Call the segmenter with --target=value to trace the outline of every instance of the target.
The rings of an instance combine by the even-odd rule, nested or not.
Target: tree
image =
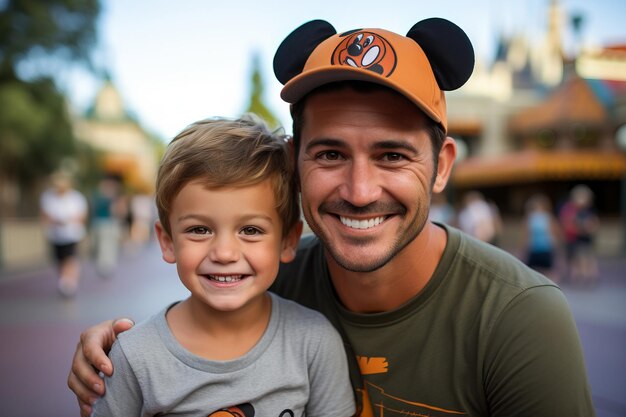
[[[0,3],[0,80],[14,79],[20,65],[27,65],[31,68],[23,70],[34,72],[35,78],[39,75],[50,75],[56,68],[47,64],[51,62],[79,62],[91,68],[92,64],[91,52],[97,41],[97,30],[96,22],[101,9],[99,0],[5,0]]]
[[[32,192],[35,184],[60,165],[63,160],[76,154],[77,149],[65,98],[58,88],[56,79],[68,66],[78,64],[94,72],[91,53],[97,41],[96,21],[100,11],[100,0],[5,0],[0,3],[0,109],[0,186],[11,183],[23,192]]]
[[[264,103],[263,98],[264,87],[260,67],[260,59],[257,53],[253,57],[253,67],[251,81],[251,92],[250,101],[246,110],[244,111],[253,113],[265,120],[270,128],[277,128],[282,125],[278,119]]]

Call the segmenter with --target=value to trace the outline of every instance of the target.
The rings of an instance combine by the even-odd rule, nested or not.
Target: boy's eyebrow
[[[253,213],[244,215],[239,218],[242,222],[249,221],[255,219],[263,219],[267,221],[272,222],[273,220],[271,216],[261,213]],[[182,214],[177,220],[179,221],[190,220],[208,221],[211,217],[203,214],[190,213],[188,214]]]

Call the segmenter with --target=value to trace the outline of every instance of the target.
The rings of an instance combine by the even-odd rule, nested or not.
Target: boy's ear
[[[294,225],[287,235],[283,238],[280,259],[281,263],[287,263],[293,261],[295,257],[300,238],[302,233],[303,227],[303,222],[300,220]]]
[[[158,239],[164,261],[173,265],[176,261],[173,241],[168,232],[164,228],[160,221],[157,220],[155,224],[155,230],[157,238]]]

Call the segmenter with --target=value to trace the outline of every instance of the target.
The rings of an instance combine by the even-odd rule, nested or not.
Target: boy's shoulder
[[[287,299],[270,291],[269,293],[273,303],[277,303],[281,315],[288,319],[317,321],[319,320],[326,321],[325,317],[319,312],[304,306],[292,300]]]
[[[273,302],[278,308],[276,327],[280,329],[281,339],[286,337],[291,341],[289,349],[293,349],[299,352],[309,352],[304,354],[311,359],[311,353],[314,357],[322,345],[326,346],[325,350],[329,349],[333,354],[341,350],[342,343],[340,334],[327,318],[321,313],[270,292]]]
[[[318,330],[322,332],[328,331],[329,329],[334,331],[334,328],[325,316],[320,312],[304,306],[293,301],[282,297],[272,292],[268,292],[272,298],[273,303],[277,303],[278,310],[281,320],[284,321],[287,326],[291,327],[304,328],[308,331]]]
[[[149,318],[138,323],[130,329],[122,333],[117,336],[117,342],[123,347],[125,351],[129,349],[133,349],[139,346],[145,346],[153,344],[161,338],[159,329],[164,323],[166,326],[165,313],[174,305],[172,304],[161,310]]]

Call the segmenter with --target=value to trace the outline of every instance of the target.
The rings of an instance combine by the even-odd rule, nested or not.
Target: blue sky
[[[280,85],[273,75],[271,64],[275,49],[287,34],[306,21],[319,18],[329,21],[339,31],[362,27],[380,27],[404,34],[420,19],[436,16],[451,20],[463,28],[473,42],[478,58],[487,63],[492,59],[497,35],[521,33],[534,40],[540,40],[547,23],[547,6],[551,0],[425,0],[346,1],[316,0],[308,2],[289,0],[250,1],[180,0],[104,0],[100,25],[100,44],[95,54],[97,61],[109,71],[115,84],[119,87],[126,105],[144,127],[168,141],[189,123],[210,116],[238,116],[247,104],[252,53],[259,52],[266,88],[265,101],[290,131],[288,106],[279,99]],[[559,0],[565,14],[584,13],[586,18],[582,33],[585,44],[602,45],[620,43],[626,44],[626,0]],[[78,111],[84,110],[93,99],[100,83],[83,71],[74,71],[64,80],[73,107]],[[567,49],[572,47],[572,33],[567,27],[564,36]]]

